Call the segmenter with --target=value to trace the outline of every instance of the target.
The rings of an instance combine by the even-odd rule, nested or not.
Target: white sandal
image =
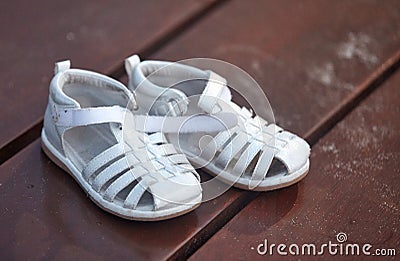
[[[149,135],[137,132],[123,131],[126,126],[129,130],[134,127],[134,116],[131,110],[137,105],[133,94],[122,84],[106,76],[93,72],[77,69],[70,69],[70,61],[56,63],[54,79],[51,80],[49,100],[45,115],[44,124],[41,136],[43,150],[55,163],[69,173],[79,184],[96,204],[104,210],[126,219],[147,221],[160,220],[178,216],[193,210],[201,203],[202,195],[198,175],[183,154],[178,154],[172,145],[168,143],[162,133],[156,133]]]
[[[213,175],[230,185],[240,188],[249,190],[266,191],[288,186],[297,182],[307,175],[309,168],[310,147],[307,142],[298,136],[286,131],[274,124],[270,124],[259,116],[253,117],[252,112],[245,108],[241,108],[231,101],[231,94],[225,79],[211,71],[206,71],[190,66],[177,63],[158,61],[145,61],[141,62],[137,54],[125,59],[125,66],[129,79],[129,88],[138,96],[139,114],[143,114],[142,118],[137,118],[137,130],[147,132],[162,131],[170,142],[187,156],[192,164],[197,167],[203,167]],[[204,147],[205,135],[212,138],[208,140]],[[225,124],[226,128],[218,122]]]

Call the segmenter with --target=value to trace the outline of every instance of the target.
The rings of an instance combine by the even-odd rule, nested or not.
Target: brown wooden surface
[[[153,58],[176,60],[194,57],[211,57],[230,62],[246,70],[263,88],[273,108],[277,122],[284,127],[301,134],[306,133],[320,119],[345,97],[375,69],[400,48],[400,35],[398,31],[400,24],[400,6],[397,1],[261,1],[233,1],[200,22],[177,40],[167,45],[154,55]],[[350,55],[346,58],[346,49]]]
[[[187,238],[196,233],[199,227],[203,228],[218,212],[223,210],[225,205],[233,203],[226,196],[222,196],[209,203],[207,207],[179,218],[161,222],[142,222],[128,221],[107,213],[102,210],[91,201],[76,182],[66,173],[52,163],[40,149],[40,141],[37,140],[0,167],[1,171],[0,180],[0,207],[1,224],[0,255],[3,260],[16,259],[40,258],[53,259],[79,257],[79,259],[89,258],[110,259],[155,259],[166,258],[177,250]]]
[[[343,232],[347,234],[349,243],[371,244],[374,248],[395,248],[398,256],[400,247],[400,206],[399,202],[400,194],[400,122],[399,118],[400,106],[400,72],[398,72],[382,86],[374,92],[312,148],[311,168],[307,178],[296,186],[268,193],[263,193],[247,206],[192,256],[191,260],[203,260],[210,255],[216,259],[222,258],[231,260],[242,259],[252,260],[256,258],[262,259],[268,256],[258,256],[255,249],[265,238],[271,243],[278,243],[292,244],[313,243],[320,245],[329,241],[336,242],[336,233]],[[283,258],[275,254],[274,259]]]
[[[193,57],[212,57],[222,59],[244,68],[259,82],[271,102],[277,120],[279,124],[303,136],[309,131],[344,99],[377,68],[399,49],[400,39],[396,29],[400,25],[399,7],[395,2],[380,2],[370,1],[363,5],[356,2],[332,2],[312,1],[292,2],[278,1],[271,2],[261,1],[251,4],[241,1],[233,1],[214,13],[173,42],[155,54],[153,58],[175,60]],[[230,197],[243,202],[254,195],[242,191],[232,190],[227,192]],[[355,54],[349,59],[344,57],[341,50],[357,46],[359,54]],[[208,236],[206,232],[193,237],[202,239]],[[224,216],[220,215],[216,218],[224,220]],[[208,208],[207,203],[200,207]],[[197,43],[198,38],[202,39],[201,43]]]
[[[400,41],[398,30],[400,22],[399,8],[396,1],[331,2],[299,1],[277,2],[257,1],[251,2],[234,1],[226,3],[192,26],[175,40],[169,41],[153,58],[171,60],[193,57],[215,57],[237,64],[254,76],[268,95],[278,121],[282,126],[303,135],[315,126],[344,99],[353,93],[354,89],[383,63],[397,51]],[[55,258],[76,256],[80,257],[154,259],[172,257],[183,257],[191,254],[249,201],[257,194],[232,189],[222,196],[210,202],[205,203],[192,213],[169,221],[150,223],[124,221],[101,210],[88,199],[73,179],[49,161],[40,150],[40,140],[36,141],[0,166],[0,197],[8,199],[0,202],[2,217],[0,243],[0,257],[38,257]],[[121,53],[110,56],[114,51],[112,44],[100,50],[96,62],[87,57],[77,61],[73,58],[73,65],[106,71],[127,55],[146,43],[142,43],[137,47],[124,40],[127,36],[119,33],[128,31],[119,27],[118,32],[111,32],[120,37],[123,47]],[[45,73],[31,72],[33,77],[42,76],[49,77],[42,84],[36,98],[37,105],[44,107],[47,95],[47,83],[51,76],[52,65],[58,52],[44,64],[47,68]],[[291,202],[300,185],[276,192],[270,202]],[[350,58],[346,58],[346,51],[354,47],[357,51]],[[138,20],[147,22],[151,19],[142,17]],[[124,25],[122,21],[115,21],[118,26]],[[88,47],[93,48],[90,43],[86,43]],[[28,122],[21,118],[22,124]],[[36,246],[30,242],[39,242]],[[38,44],[37,49],[43,51]]]
[[[106,73],[110,73],[122,63],[123,59],[133,52],[140,52],[162,38],[168,36],[169,32],[200,10],[211,4],[213,1],[137,1],[51,1],[45,0],[33,3],[21,0],[3,1],[0,5],[0,74],[2,81],[0,92],[0,103],[2,107],[0,114],[2,120],[0,124],[0,149],[36,124],[41,121],[47,99],[49,82],[52,76],[55,61],[66,59],[72,59],[72,66],[89,69]]]

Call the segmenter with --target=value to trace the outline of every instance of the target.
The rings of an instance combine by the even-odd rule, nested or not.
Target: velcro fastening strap
[[[119,106],[98,107],[84,108],[63,108],[59,106],[55,106],[53,112],[53,118],[57,126],[70,127],[81,126],[85,126],[93,124],[108,123],[108,122],[123,123],[126,111],[126,109]]]
[[[208,113],[216,113],[222,110],[217,106],[220,99],[227,102],[231,100],[231,93],[229,89],[226,85],[226,80],[214,72],[210,71],[210,77],[204,90],[202,94],[199,99],[198,106]]]

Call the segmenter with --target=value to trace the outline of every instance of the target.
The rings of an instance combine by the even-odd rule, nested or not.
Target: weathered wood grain
[[[193,57],[213,57],[223,59],[238,65],[250,72],[260,84],[270,100],[279,123],[284,127],[303,135],[322,119],[342,100],[352,94],[353,88],[362,82],[397,50],[400,40],[398,32],[399,18],[399,8],[395,1],[378,2],[374,1],[351,2],[313,1],[270,2],[264,1],[236,1],[227,3],[200,22],[156,53],[153,58],[172,60]],[[21,257],[42,254],[46,257],[66,257],[75,253],[80,256],[96,257],[107,256],[144,259],[155,259],[171,257],[184,257],[190,254],[210,237],[252,198],[255,194],[233,189],[213,201],[205,203],[195,211],[183,217],[168,221],[149,224],[125,221],[101,211],[87,198],[73,179],[56,167],[40,151],[38,140],[0,166],[0,196],[9,199],[0,203],[5,218],[1,225],[2,233],[0,246],[7,250],[1,253],[6,257]],[[299,191],[300,185],[267,194],[286,202],[279,215],[285,215]],[[41,241],[39,252],[30,242]],[[32,230],[24,229],[30,221]],[[346,53],[355,48],[356,52]]]
[[[109,1],[50,1],[46,0],[31,2],[18,0],[14,1],[3,1],[0,5],[0,70],[0,76],[2,80],[0,87],[0,103],[2,107],[0,114],[2,120],[0,124],[0,157],[7,156],[2,154],[15,153],[18,149],[7,147],[5,151],[1,151],[12,141],[18,137],[23,144],[27,137],[19,137],[23,134],[27,136],[32,135],[28,132],[33,128],[34,136],[38,137],[41,122],[48,95],[48,85],[51,78],[54,66],[54,62],[65,59],[71,59],[73,67],[84,68],[105,73],[111,73],[120,67],[124,58],[134,52],[140,52],[161,41],[193,16],[214,3],[214,1],[126,1],[113,2]],[[20,144],[10,144],[15,147]]]
[[[400,73],[398,72],[365,100],[313,147],[311,159],[311,167],[308,177],[299,185],[269,193],[262,193],[227,224],[192,256],[192,260],[215,259],[241,259],[272,258],[277,260],[281,258],[278,254],[262,256],[258,255],[256,247],[266,239],[271,244],[283,243],[289,245],[293,243],[300,245],[304,243],[313,243],[319,246],[330,241],[337,244],[336,235],[340,232],[346,233],[349,243],[357,243],[361,245],[368,243],[373,246],[371,251],[379,248],[396,249],[398,255],[400,244],[400,207],[399,203],[400,195],[399,189],[400,183],[400,120],[398,116],[400,109]],[[325,257],[329,257],[329,253],[325,250]]]

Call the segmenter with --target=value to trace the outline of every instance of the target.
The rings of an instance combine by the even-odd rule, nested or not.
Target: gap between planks
[[[317,143],[319,139],[325,135],[363,100],[366,98],[394,73],[400,66],[400,49],[372,73],[367,77],[365,81],[358,85],[355,90],[351,93],[306,133],[304,137],[312,146]],[[238,213],[250,202],[255,199],[260,192],[243,192],[242,195],[226,208],[213,220],[203,228],[194,236],[177,249],[168,259],[180,259],[189,257],[195,252],[205,243],[233,217]],[[184,21],[154,40],[144,48],[137,52],[145,59],[160,49],[165,45],[178,37],[193,25],[208,15],[229,0],[221,0],[210,4],[201,9]],[[32,142],[39,138],[44,118],[40,118],[30,127],[13,140],[0,149],[0,164],[2,164]],[[108,71],[108,75],[114,78],[121,78],[124,74],[123,63],[112,66]]]
[[[399,50],[375,70],[344,99],[306,133],[304,137],[312,147],[349,113],[354,109],[386,80],[391,77],[400,66],[400,50]],[[237,214],[249,203],[256,198],[262,192],[252,192],[246,191],[239,196],[232,205],[229,206],[196,235],[191,238],[172,255],[168,258],[169,260],[182,259],[187,259],[193,254],[226,224],[230,221],[231,218]]]
[[[357,85],[356,89],[352,92],[314,126],[311,130],[306,133],[304,137],[312,146],[317,143],[319,139],[325,135],[363,100],[366,98],[394,73],[400,66],[400,50],[399,50],[368,76],[361,84]],[[238,213],[249,203],[256,198],[259,192],[243,192],[241,196],[234,201],[231,205],[226,208],[214,219],[196,234],[177,249],[168,259],[180,259],[189,257],[195,252],[205,243],[218,231],[234,216]],[[16,139],[11,142],[4,147],[15,154],[29,144],[37,139],[40,135],[40,131],[44,120],[40,119]],[[159,41],[155,41],[153,45],[140,52],[149,55],[163,46],[161,45],[167,41]],[[120,64],[113,70],[109,70],[113,76],[118,75],[122,65]],[[3,154],[4,148],[0,152],[2,163],[13,156],[9,156],[3,161]],[[168,41],[173,40],[170,37]],[[178,37],[177,33],[174,37]]]
[[[220,1],[211,2],[200,9],[188,18],[158,37],[158,38],[152,41],[145,47],[137,52],[143,59],[146,59],[165,45],[173,40],[185,32],[189,28],[216,10],[230,0],[218,0]],[[43,124],[43,116],[31,125],[31,126],[1,148],[0,149],[0,165],[15,155],[25,147],[39,138]],[[117,79],[121,78],[125,73],[122,61],[121,63],[111,66],[109,70],[106,70],[108,76]]]
[[[344,99],[324,117],[310,130],[305,134],[304,138],[313,146],[350,112],[357,107],[360,102],[366,98],[394,73],[400,66],[400,50],[399,50],[368,76],[365,81],[358,85],[355,90]],[[194,236],[177,249],[168,259],[180,259],[189,257],[195,252],[205,243],[218,231],[234,216],[238,213],[249,203],[256,198],[259,192],[243,192],[241,196],[234,201],[231,205],[224,209],[219,215],[203,228]],[[30,128],[0,150],[0,163],[3,163],[39,137],[44,119],[40,119],[30,127]],[[192,24],[204,17],[210,11],[218,6],[223,2],[218,2],[219,4],[214,4],[202,10],[181,25],[171,30],[171,34],[161,37],[146,48],[139,52],[143,57],[147,57],[158,50],[166,43],[177,37]],[[109,75],[116,78],[123,77],[123,69],[122,64],[118,64],[111,69]],[[3,154],[8,151],[11,154]]]

